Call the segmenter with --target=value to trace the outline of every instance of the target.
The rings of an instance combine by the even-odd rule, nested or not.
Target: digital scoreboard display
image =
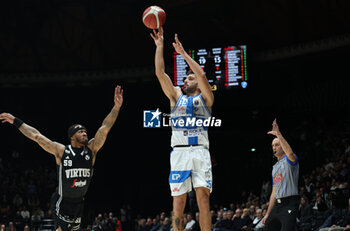
[[[247,88],[247,57],[246,48],[245,44],[240,46],[231,46],[220,48],[190,50],[188,53],[203,69],[213,90],[235,87]],[[189,69],[188,65],[182,56],[178,53],[174,52],[174,85],[177,86],[183,87],[184,83],[184,79],[188,76],[186,74]]]

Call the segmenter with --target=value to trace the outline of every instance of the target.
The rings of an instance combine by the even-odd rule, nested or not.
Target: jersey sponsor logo
[[[186,111],[186,106],[182,106],[178,108],[178,110],[179,112],[184,111]]]
[[[281,181],[283,178],[283,176],[281,172],[280,174],[274,177],[274,184],[276,184],[280,182],[281,182]]]
[[[180,191],[179,188],[175,187],[172,191],[173,192],[179,192]]]
[[[179,179],[181,176],[180,174],[172,174],[172,180],[176,180],[175,181]]]
[[[65,152],[65,153],[70,154],[70,151],[66,149]]]
[[[82,181],[81,180],[79,181],[78,182],[76,178],[73,182],[72,186],[71,187],[71,188],[78,187],[84,187],[86,185],[87,181],[86,180]]]
[[[187,178],[189,178],[191,174],[191,170],[186,170],[184,171],[171,171],[170,175],[169,176],[169,183],[180,183],[184,182]]]
[[[90,171],[90,169],[84,168],[71,168],[73,169],[69,169],[65,170],[66,176],[67,179],[71,178],[84,177],[89,177],[91,176]]]
[[[196,129],[194,130],[184,130],[183,133],[184,136],[188,136],[192,137],[193,136],[197,136],[202,135],[203,131],[202,129]]]
[[[88,156],[87,154],[85,157],[86,160],[89,160],[90,158],[89,154]]]

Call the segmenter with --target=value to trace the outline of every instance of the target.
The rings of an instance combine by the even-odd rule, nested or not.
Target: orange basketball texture
[[[163,26],[165,22],[166,18],[166,14],[164,10],[161,8],[157,6],[149,6],[144,12],[142,18],[143,22],[145,26],[151,29],[159,29],[159,27]]]

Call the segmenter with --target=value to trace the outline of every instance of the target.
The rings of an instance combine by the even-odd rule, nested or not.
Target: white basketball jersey
[[[172,131],[171,146],[173,147],[177,145],[202,145],[209,148],[208,129],[208,125],[207,123],[211,116],[211,114],[202,97],[201,94],[194,96],[189,97],[185,95],[181,94],[174,108],[171,113],[171,121]]]

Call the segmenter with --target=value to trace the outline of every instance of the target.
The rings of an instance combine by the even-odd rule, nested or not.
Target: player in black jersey
[[[101,126],[96,133],[94,138],[89,141],[86,128],[84,126],[77,124],[72,125],[68,130],[68,136],[71,142],[71,145],[65,145],[52,141],[43,135],[36,129],[30,126],[19,119],[8,113],[1,113],[0,116],[2,123],[8,122],[14,125],[28,138],[36,142],[46,151],[55,156],[57,166],[58,186],[51,199],[51,205],[55,219],[56,230],[63,231],[78,230],[80,226],[83,209],[84,197],[87,191],[93,172],[93,168],[96,158],[96,154],[103,145],[111,128],[115,122],[118,116],[120,108],[123,102],[123,91],[120,86],[115,87],[114,101],[114,105],[111,111],[104,120]]]

